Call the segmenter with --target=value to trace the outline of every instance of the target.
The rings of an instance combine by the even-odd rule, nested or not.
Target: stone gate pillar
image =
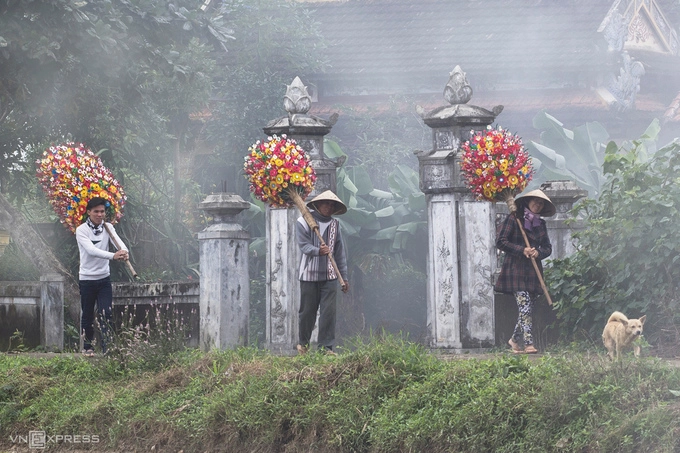
[[[215,348],[226,349],[247,345],[248,339],[250,285],[248,248],[250,236],[236,220],[236,216],[242,211],[249,208],[249,204],[236,194],[218,193],[209,195],[198,206],[212,217],[212,223],[198,234],[200,262],[200,327],[199,344],[201,349],[205,351]]]
[[[416,151],[420,169],[420,187],[427,199],[429,245],[427,263],[427,322],[429,346],[434,349],[455,352],[464,349],[486,348],[494,346],[494,304],[492,278],[495,268],[494,207],[492,203],[476,201],[467,187],[460,168],[460,145],[470,137],[470,131],[483,129],[493,122],[503,107],[498,105],[492,111],[466,104],[471,98],[472,90],[463,71],[456,65],[444,90],[444,97],[451,104],[427,112],[418,107],[424,122],[432,129],[433,149],[429,151]]]
[[[40,276],[40,343],[48,350],[53,350],[62,351],[64,345],[63,340],[64,318],[64,277],[59,274],[51,273],[47,273]]]
[[[266,212],[266,247],[267,251],[266,272],[266,347],[273,351],[285,354],[293,354],[298,338],[298,320],[299,288],[298,271],[300,255],[295,236],[295,223],[300,214],[296,208],[273,208],[268,206]],[[317,179],[313,192],[309,195],[309,199],[326,190],[336,191],[336,169],[342,162],[327,158],[323,151],[323,139],[330,131],[337,118],[336,114],[328,121],[307,114],[311,106],[311,99],[300,79],[296,77],[288,87],[284,99],[284,105],[287,115],[271,121],[262,129],[268,136],[284,134],[296,141],[299,146],[309,154],[311,165],[315,170]]]

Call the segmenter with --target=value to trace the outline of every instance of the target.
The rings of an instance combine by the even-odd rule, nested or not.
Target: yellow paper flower
[[[48,200],[64,225],[73,232],[82,223],[87,203],[92,197],[99,196],[106,199],[107,220],[114,223],[120,220],[126,200],[125,192],[109,170],[103,164],[100,158],[81,143],[67,142],[59,145],[51,146],[44,151],[42,158],[36,161],[37,168],[36,173],[43,190],[47,196]]]

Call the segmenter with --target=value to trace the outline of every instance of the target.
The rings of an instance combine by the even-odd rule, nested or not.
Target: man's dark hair
[[[107,200],[101,197],[93,197],[93,198],[89,200],[86,206],[86,210],[90,210],[98,206],[102,205],[106,206]]]

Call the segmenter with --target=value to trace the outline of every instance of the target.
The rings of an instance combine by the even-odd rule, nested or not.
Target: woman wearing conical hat
[[[532,318],[535,298],[543,292],[540,281],[531,261],[534,258],[542,275],[543,271],[541,261],[552,254],[552,248],[547,232],[546,223],[541,217],[549,217],[555,214],[556,210],[550,199],[540,190],[533,190],[516,198],[515,203],[517,207],[516,212],[509,214],[498,229],[496,247],[505,253],[502,268],[494,289],[499,292],[513,294],[518,306],[518,319],[512,336],[508,342],[514,353],[537,353],[532,334]],[[521,221],[530,244],[528,248],[516,219]]]
[[[306,204],[319,227],[319,232],[326,245],[322,245],[319,239],[303,217],[298,218],[296,225],[296,238],[302,254],[299,272],[300,288],[299,328],[298,353],[303,354],[307,352],[316,320],[317,312],[319,312],[318,336],[318,346],[320,350],[332,354],[335,341],[336,307],[336,297],[339,284],[338,278],[328,256],[332,254],[344,283],[342,291],[346,293],[349,289],[346,252],[338,221],[331,216],[347,213],[347,207],[332,191],[328,190],[320,194]]]

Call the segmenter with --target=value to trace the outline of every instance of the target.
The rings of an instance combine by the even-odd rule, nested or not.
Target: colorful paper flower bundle
[[[126,202],[126,196],[120,184],[103,164],[100,158],[81,143],[67,142],[59,145],[51,146],[44,151],[42,158],[37,160],[37,177],[51,205],[59,217],[61,222],[73,232],[84,220],[87,202],[94,197],[101,197],[106,199],[107,220],[112,223],[119,221],[123,214],[123,210]]]
[[[461,168],[471,191],[479,199],[484,199],[490,201],[506,201],[511,211],[515,211],[514,196],[523,191],[526,186],[533,176],[534,171],[531,160],[522,143],[521,138],[508,132],[500,127],[494,128],[488,125],[486,131],[471,131],[472,137],[461,146],[462,151]]]
[[[279,137],[275,135],[268,137],[265,142],[258,141],[249,148],[249,153],[245,158],[244,168],[245,176],[250,184],[250,191],[260,200],[273,206],[286,207],[293,203],[292,196],[296,194],[303,200],[310,194],[314,187],[316,176],[314,169],[310,166],[310,160],[307,154],[294,140],[288,138],[285,134]]]

